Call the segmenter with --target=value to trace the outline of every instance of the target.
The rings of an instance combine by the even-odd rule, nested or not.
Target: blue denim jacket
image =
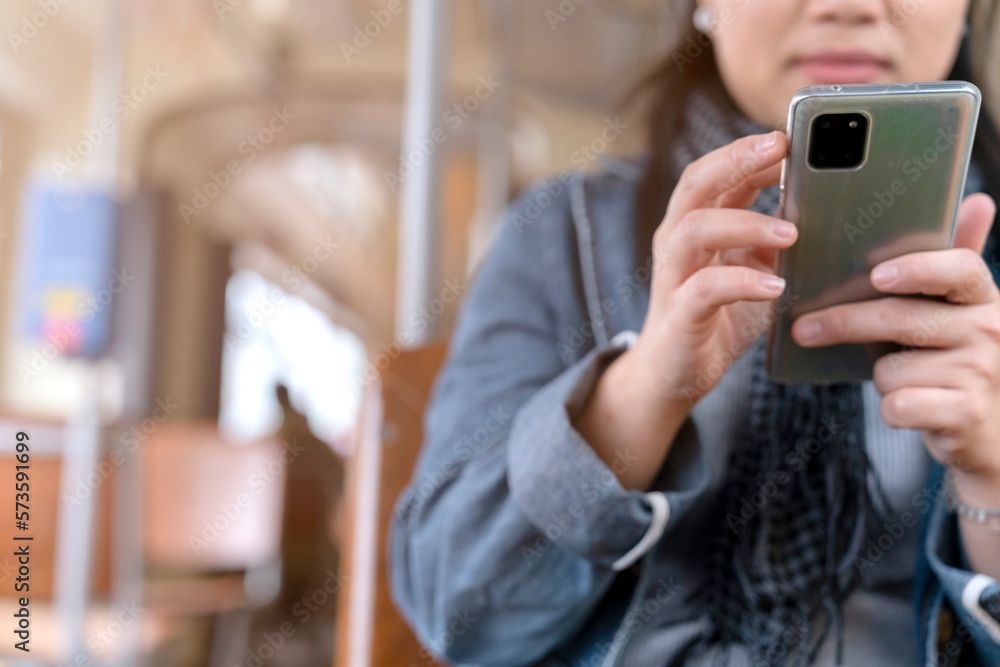
[[[477,665],[617,665],[650,601],[662,617],[680,619],[690,614],[679,592],[686,572],[670,559],[671,549],[701,549],[695,525],[708,486],[706,466],[719,470],[720,461],[702,461],[697,438],[686,422],[651,492],[623,489],[611,468],[630,463],[627,449],[608,467],[571,426],[572,416],[587,398],[602,370],[630,344],[648,309],[650,271],[634,264],[633,200],[638,173],[636,164],[610,161],[596,174],[566,172],[525,192],[502,215],[490,252],[476,271],[463,302],[441,371],[434,381],[424,425],[424,444],[409,486],[396,503],[390,535],[390,577],[393,600],[430,653],[449,663]],[[913,583],[913,641],[924,665],[978,664],[1000,666],[1000,582],[969,571],[960,547],[954,514],[947,510],[941,492],[941,467],[934,463],[925,490]]]

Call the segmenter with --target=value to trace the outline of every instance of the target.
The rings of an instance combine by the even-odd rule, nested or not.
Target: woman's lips
[[[834,84],[867,83],[874,80],[887,69],[888,63],[868,54],[835,54],[831,53],[804,57],[797,60],[796,65],[810,79],[818,84]]]

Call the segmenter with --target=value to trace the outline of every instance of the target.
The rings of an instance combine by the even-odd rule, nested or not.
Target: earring
[[[715,13],[711,10],[704,7],[698,6],[693,13],[692,22],[695,28],[699,31],[706,34],[710,32],[714,26],[716,19]]]

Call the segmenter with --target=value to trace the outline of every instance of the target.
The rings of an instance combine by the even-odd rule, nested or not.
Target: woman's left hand
[[[882,396],[881,415],[891,427],[923,430],[926,446],[933,457],[952,470],[965,501],[988,507],[1000,506],[1000,293],[981,254],[996,212],[996,204],[985,194],[971,195],[961,204],[953,249],[911,253],[877,264],[870,274],[871,283],[878,291],[892,295],[926,294],[944,297],[945,302],[899,295],[831,307],[798,318],[791,329],[794,340],[805,348],[843,343],[895,342],[910,348],[882,357],[875,363],[873,381]]]

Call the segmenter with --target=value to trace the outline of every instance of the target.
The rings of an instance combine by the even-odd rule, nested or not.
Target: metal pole
[[[54,579],[54,599],[67,649],[66,661],[71,663],[82,657],[89,660],[85,623],[91,576],[92,551],[97,490],[93,489],[89,495],[74,506],[62,508],[58,516]],[[67,424],[60,485],[60,498],[73,497],[76,486],[95,470],[99,458],[101,433],[99,396],[102,388],[96,363],[88,363],[85,370],[86,390],[84,403],[75,418]]]
[[[56,550],[54,557],[54,602],[66,644],[67,662],[90,661],[86,630],[96,523],[96,507],[98,491],[95,489],[75,506],[62,508],[58,515]],[[104,0],[102,7],[100,45],[93,59],[89,126],[105,128],[105,121],[110,120],[111,128],[93,156],[87,179],[96,186],[115,192],[118,179],[119,118],[113,111],[113,101],[121,94],[125,52],[125,3],[121,0]],[[87,361],[85,373],[85,397],[79,412],[67,426],[60,485],[60,498],[72,497],[77,487],[97,467],[102,449],[102,394],[106,393],[99,361]],[[126,499],[118,497],[115,503],[129,503]],[[129,534],[126,539],[138,539]]]
[[[497,217],[508,202],[510,183],[510,159],[509,133],[513,99],[512,91],[514,7],[510,0],[484,0],[484,12],[489,18],[492,31],[491,57],[492,71],[500,85],[489,101],[484,105],[477,151],[477,204],[469,235],[466,271],[470,276],[491,245],[494,237]]]
[[[104,0],[101,9],[101,25],[99,46],[93,60],[89,128],[104,127],[106,122],[110,121],[111,130],[107,132],[103,141],[97,146],[91,159],[91,181],[114,191],[118,180],[118,160],[121,117],[114,110],[113,102],[122,94],[124,65],[126,47],[127,5],[123,0]]]
[[[408,70],[405,100],[405,112],[400,159],[401,190],[399,208],[396,303],[394,329],[397,341],[405,347],[416,347],[438,337],[441,324],[434,318],[425,318],[426,327],[419,331],[413,326],[414,315],[429,304],[440,281],[437,262],[439,247],[441,166],[444,158],[444,145],[433,137],[445,131],[442,123],[447,87],[448,59],[450,52],[450,16],[451,0],[410,0]]]

